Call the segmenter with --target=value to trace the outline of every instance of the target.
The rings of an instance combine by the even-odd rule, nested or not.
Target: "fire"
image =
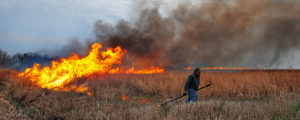
[[[233,68],[221,67],[207,67],[205,68],[199,68],[202,70],[262,70],[260,69],[266,70],[266,68],[247,68],[237,67]],[[192,68],[193,67],[189,66],[185,68],[183,68],[181,69],[187,70],[191,70]]]
[[[252,69],[254,68],[243,68],[241,67],[237,68],[233,68],[219,67],[209,67],[205,68],[199,68],[202,70],[243,70],[247,69],[245,70]],[[187,67],[182,69],[186,70],[190,70],[193,68],[190,66]]]
[[[18,76],[27,78],[33,82],[36,85],[42,88],[50,89],[56,91],[70,91],[72,90],[78,92],[85,92],[89,90],[88,84],[74,85],[70,85],[74,82],[75,78],[86,77],[95,73],[102,74],[112,73],[141,74],[163,73],[165,69],[156,68],[158,67],[153,67],[149,69],[139,70],[135,70],[133,66],[130,70],[123,70],[123,67],[112,68],[113,65],[121,65],[123,57],[127,50],[123,50],[119,46],[115,48],[108,48],[104,51],[100,51],[102,45],[98,43],[94,43],[91,47],[88,56],[81,58],[76,54],[74,54],[68,58],[62,58],[58,61],[52,61],[51,66],[40,67],[40,64],[34,64],[33,68],[28,68],[23,72],[18,74]],[[90,94],[92,93],[87,93]]]
[[[128,100],[127,99],[127,95],[125,94],[123,94],[122,99],[124,101]]]
[[[191,70],[192,69],[191,66],[187,66],[189,67],[183,68],[183,69],[187,70]]]
[[[249,69],[247,68],[240,68],[242,67],[238,68],[232,68],[218,67],[210,67],[206,68],[201,68],[199,69],[206,70],[240,70]]]
[[[127,70],[119,69],[121,68],[112,69],[108,72],[111,74],[125,73],[127,74],[149,74],[160,73],[164,73],[165,71],[165,69],[157,67],[153,67],[153,66],[149,69],[135,70],[135,67],[131,67],[131,68]]]
[[[165,71],[166,70],[156,67],[152,67],[149,69],[139,70],[135,70],[135,69],[133,66],[132,68],[126,71],[125,72],[125,73],[130,74],[147,74],[160,73],[164,73]]]

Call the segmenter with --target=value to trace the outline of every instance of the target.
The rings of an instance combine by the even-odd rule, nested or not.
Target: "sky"
[[[128,20],[134,18],[138,12],[136,8],[139,4],[134,3],[141,2],[147,3],[145,7],[151,7],[156,6],[159,2],[159,11],[162,16],[165,16],[178,6],[181,2],[192,2],[192,5],[198,5],[195,3],[200,3],[207,0],[0,0],[0,49],[1,49],[7,52],[11,55],[18,53],[22,53],[42,51],[54,51],[60,49],[71,41],[71,39],[77,38],[79,41],[83,42],[88,39],[93,37],[93,30],[94,24],[97,20],[101,20],[105,23],[116,24],[121,19]]]
[[[113,24],[122,19],[128,19],[129,12],[132,6],[132,0],[0,0],[0,48],[10,54],[30,52],[47,49],[50,50],[58,49],[68,43],[69,40],[73,38],[78,38],[81,42],[89,38],[93,37],[93,26],[96,21],[101,19],[102,21]]]
[[[115,24],[121,19],[130,20],[139,11],[134,11],[137,6],[136,2],[144,2],[151,7],[156,6],[155,2],[160,4],[160,12],[162,16],[167,15],[181,3],[188,1],[193,3],[189,5],[197,5],[210,0],[0,0],[0,49],[1,49],[7,52],[11,55],[18,53],[22,53],[42,51],[53,51],[58,50],[70,42],[71,39],[76,38],[82,42],[89,38],[93,38],[94,36],[93,32],[94,24],[97,20],[101,20],[107,23]],[[298,51],[287,54],[285,58],[291,56],[298,57],[291,61],[286,61],[286,64],[298,63],[299,57],[296,55],[300,52]]]

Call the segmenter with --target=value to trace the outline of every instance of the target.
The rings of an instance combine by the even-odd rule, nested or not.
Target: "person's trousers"
[[[185,102],[186,103],[190,102],[192,99],[193,102],[197,102],[198,101],[198,97],[196,91],[193,89],[189,89],[188,92],[188,96]]]

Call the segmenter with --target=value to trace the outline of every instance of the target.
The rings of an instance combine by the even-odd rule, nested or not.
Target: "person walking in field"
[[[198,100],[198,96],[196,92],[196,91],[200,84],[200,76],[201,72],[199,68],[195,68],[193,73],[189,76],[185,84],[184,89],[187,92],[188,96],[186,100],[185,99],[185,103],[189,103],[192,99],[193,102],[197,102]]]

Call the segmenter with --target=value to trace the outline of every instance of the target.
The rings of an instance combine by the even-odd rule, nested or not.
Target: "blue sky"
[[[93,37],[93,26],[96,20],[102,20],[106,22],[114,24],[120,19],[128,19],[128,13],[132,5],[132,0],[0,0],[0,48],[6,51],[10,54],[29,52],[33,52],[44,49],[53,50],[58,49],[64,45],[67,44],[70,39],[75,37],[83,41],[87,38]]]
[[[160,6],[159,11],[163,16],[168,15],[178,4],[189,1],[193,3],[190,5],[198,5],[195,3],[200,3],[207,0],[0,0],[0,48],[10,54],[30,52],[34,52],[42,50],[50,51],[54,51],[61,48],[69,42],[71,38],[77,38],[82,42],[89,38],[93,38],[93,26],[96,20],[101,20],[107,23],[115,24],[118,20],[123,19],[127,20],[132,17],[134,18],[138,12],[135,8],[155,7],[159,2]],[[134,4],[137,2],[144,2],[143,6],[139,6],[142,4]]]

